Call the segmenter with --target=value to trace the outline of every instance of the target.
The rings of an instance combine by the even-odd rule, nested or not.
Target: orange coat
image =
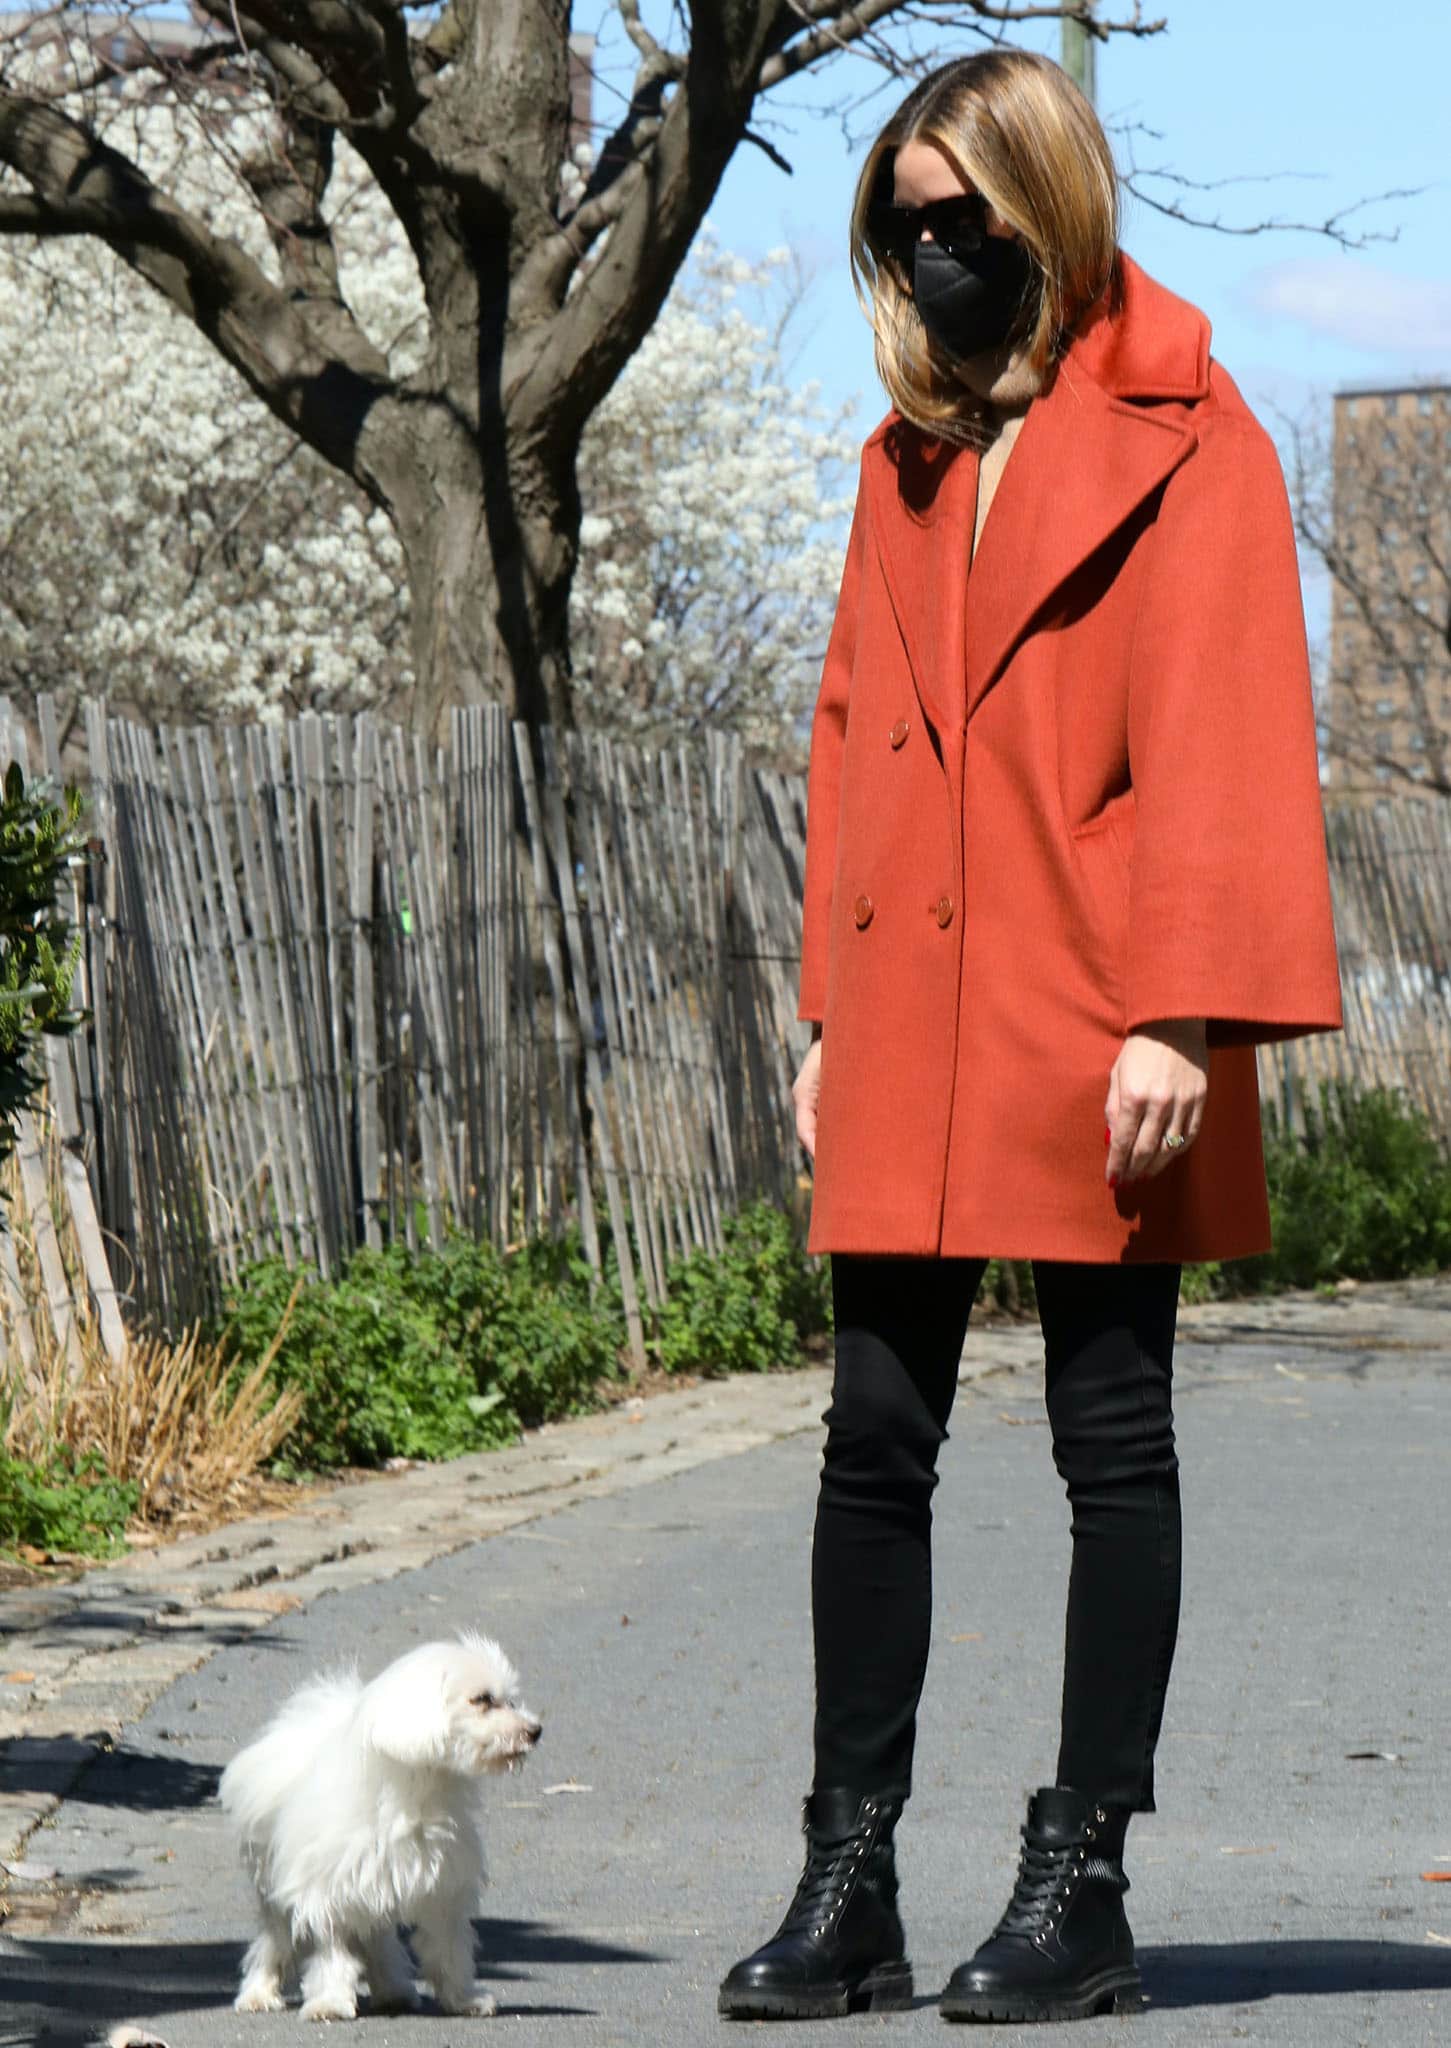
[[[854,520],[812,728],[799,1017],[823,1022],[810,1250],[1112,1261],[1225,1259],[1270,1248],[1254,1043],[1340,1028],[1342,1016],[1303,611],[1288,498],[1273,444],[1209,349],[1209,321],[1120,254],[1117,287],[1086,316],[1010,451],[968,576],[978,458],[889,414],[864,443]],[[1103,1131],[1110,1070],[1129,1032],[1173,1016],[1207,1018],[1208,1092],[1199,1137],[1155,1177],[1107,1188]]]

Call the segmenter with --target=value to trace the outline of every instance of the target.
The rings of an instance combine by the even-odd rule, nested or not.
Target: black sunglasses
[[[892,181],[889,175],[880,182],[869,203],[865,223],[870,241],[910,275],[914,251],[924,229],[951,255],[961,257],[979,251],[987,235],[987,199],[981,192],[954,195],[915,207],[898,206],[892,199]]]

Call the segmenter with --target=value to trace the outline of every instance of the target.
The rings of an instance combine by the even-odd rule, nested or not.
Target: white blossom
[[[278,717],[303,708],[389,710],[413,685],[405,563],[388,515],[278,423],[191,323],[95,240],[1,238],[0,266],[0,691],[91,691],[147,718]],[[706,229],[652,331],[587,429],[581,456],[579,562],[570,608],[580,719],[650,740],[724,723],[771,747],[802,734],[837,593],[848,503],[843,484],[855,448],[814,387],[787,383],[771,291],[792,252],[779,248],[755,264],[720,250]],[[160,186],[278,275],[271,240],[235,169],[263,140],[260,114],[229,107],[200,130],[187,112],[122,89],[88,111]],[[360,324],[400,376],[422,362],[429,330],[415,263],[399,225],[359,159],[340,141],[327,203],[344,293]],[[587,179],[592,153],[578,145],[560,171],[560,207]]]

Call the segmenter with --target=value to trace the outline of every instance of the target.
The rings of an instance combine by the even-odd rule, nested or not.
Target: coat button
[[[890,743],[893,749],[899,749],[905,742],[908,736],[910,728],[909,721],[905,718],[901,718],[892,727],[889,736]]]
[[[870,898],[865,893],[856,898],[854,909],[855,921],[858,928],[863,928],[870,922],[874,912],[874,907]]]
[[[953,913],[953,906],[950,897],[944,894],[937,901],[935,908],[936,919],[940,927],[945,928],[951,920]]]

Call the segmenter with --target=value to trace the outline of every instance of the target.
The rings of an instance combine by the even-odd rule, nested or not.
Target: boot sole
[[[1142,1982],[1138,1969],[1106,1971],[1071,1995],[1040,1996],[1006,1993],[944,1992],[938,2006],[943,2019],[950,2021],[1010,2021],[1022,2023],[1083,2018],[1106,2012],[1130,2013],[1143,2011]]]
[[[717,2010],[722,2017],[752,2019],[833,2018],[856,2012],[882,2012],[911,2009],[915,1986],[910,1963],[904,1961],[879,1965],[854,1985],[843,1982],[807,1990],[741,1988],[737,1991],[720,1990]]]

